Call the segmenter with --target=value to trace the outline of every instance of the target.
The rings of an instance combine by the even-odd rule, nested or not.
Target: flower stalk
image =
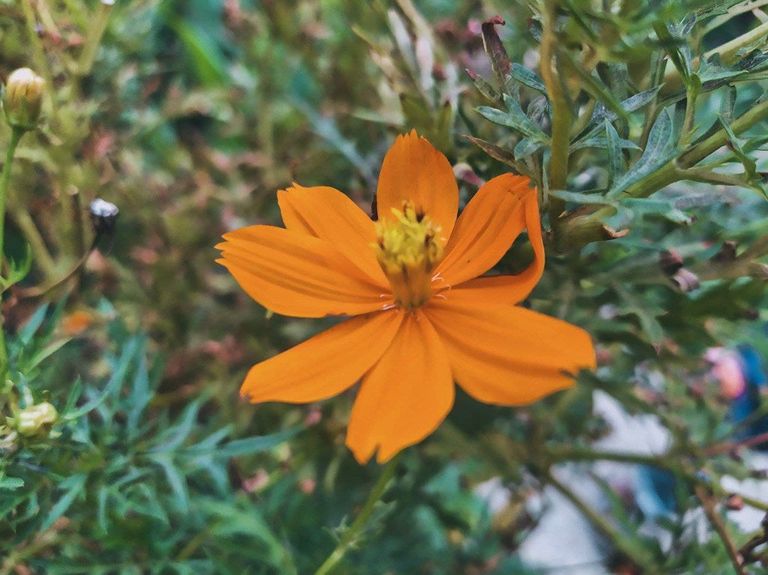
[[[4,230],[5,212],[12,165],[18,144],[25,131],[18,127],[13,127],[11,133],[11,138],[6,153],[6,157],[0,177],[0,262],[1,264],[4,252]],[[4,327],[4,320],[2,312],[0,310],[0,381],[4,382],[8,372],[8,361]],[[0,292],[4,291],[4,287]]]
[[[395,456],[385,466],[373,487],[362,509],[350,527],[345,531],[336,547],[314,574],[317,575],[330,575],[346,554],[355,544],[360,537],[375,508],[376,503],[380,500],[394,475],[399,457]]]
[[[571,109],[556,67],[556,15],[555,4],[550,1],[546,1],[542,11],[543,23],[543,34],[541,44],[541,76],[546,86],[552,109],[551,146],[551,155],[549,165],[549,188],[556,190],[566,190],[569,157],[568,152],[570,133],[572,122]],[[557,222],[565,206],[564,201],[549,195],[549,205],[550,222],[554,230],[558,228]]]

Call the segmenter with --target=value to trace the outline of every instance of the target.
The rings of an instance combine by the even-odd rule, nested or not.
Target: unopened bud
[[[5,87],[3,97],[3,106],[8,124],[14,128],[24,130],[31,130],[36,127],[41,110],[45,81],[29,68],[20,68],[11,73]]]
[[[90,203],[90,214],[94,230],[96,234],[111,233],[114,229],[115,224],[119,211],[118,207],[114,204],[106,201],[99,197]]]
[[[20,411],[16,420],[16,428],[19,433],[24,436],[33,436],[40,432],[44,427],[55,423],[58,418],[58,413],[55,407],[49,402],[44,402],[27,407]]]

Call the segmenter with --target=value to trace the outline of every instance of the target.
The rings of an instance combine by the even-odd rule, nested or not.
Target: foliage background
[[[342,188],[362,206],[370,205],[379,163],[395,134],[415,127],[450,156],[467,199],[482,180],[511,169],[530,173],[550,206],[547,273],[528,305],[586,327],[599,345],[601,368],[573,389],[526,409],[499,409],[460,397],[447,423],[421,446],[408,450],[369,531],[344,565],[344,573],[531,573],[514,552],[533,524],[522,502],[552,480],[551,469],[559,461],[600,459],[590,444],[606,432],[604,421],[590,415],[594,389],[612,394],[630,413],[653,413],[673,434],[670,454],[657,459],[681,480],[680,510],[724,501],[713,485],[724,472],[746,477],[748,468],[726,448],[734,429],[714,386],[704,380],[706,346],[749,342],[768,353],[764,332],[766,208],[762,173],[764,66],[760,37],[714,59],[698,57],[761,25],[751,12],[725,19],[734,2],[506,2],[299,0],[292,2],[217,0],[130,0],[110,6],[92,0],[0,2],[1,72],[29,65],[47,78],[51,95],[40,130],[25,138],[15,166],[10,217],[12,250],[31,243],[36,264],[26,283],[5,296],[4,309],[15,369],[13,397],[21,406],[48,399],[61,413],[55,427],[33,437],[11,437],[8,404],[0,445],[0,573],[308,573],[322,563],[380,471],[374,464],[361,469],[342,445],[351,395],[313,406],[245,405],[236,393],[247,367],[327,326],[268,315],[213,262],[221,233],[251,223],[279,223],[274,191],[293,182]],[[681,523],[667,525],[676,541],[671,553],[638,532],[639,519],[608,490],[612,518],[595,529],[610,542],[605,555],[630,572],[728,572],[728,538],[738,547],[760,533],[709,530],[702,541],[683,537]],[[556,14],[562,90],[573,104],[567,180],[550,195],[553,112],[538,74],[548,13]],[[23,290],[53,282],[76,264],[92,240],[86,206],[97,196],[120,206],[119,229],[92,254],[76,278],[41,298]],[[697,145],[735,125],[719,153],[722,164],[682,174]],[[513,497],[505,512],[493,517],[473,488],[490,477],[501,477]],[[502,272],[520,269],[528,256],[522,242],[499,264]],[[501,14],[507,25],[486,28],[484,45],[481,22]],[[671,250],[691,276],[668,271]],[[745,113],[756,114],[748,126],[737,123]]]

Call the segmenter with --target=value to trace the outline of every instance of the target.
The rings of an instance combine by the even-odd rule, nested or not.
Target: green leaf
[[[5,476],[0,478],[0,490],[16,490],[24,486],[25,484],[24,480],[20,478],[14,477],[9,477]]]
[[[0,291],[4,291],[24,279],[30,271],[32,262],[32,254],[30,244],[25,242],[22,255],[19,259],[9,256],[6,259],[8,266],[8,278],[0,278]]]
[[[609,145],[605,135],[592,135],[588,137],[582,138],[574,142],[568,147],[571,152],[581,149],[590,148],[605,148]],[[616,142],[620,148],[638,150],[640,149],[638,145],[629,140],[620,138],[616,133],[617,140]]]
[[[494,159],[512,167],[520,174],[531,176],[529,169],[525,163],[517,160],[514,155],[514,152],[481,139],[466,135],[466,139],[480,148],[488,155]]]
[[[146,358],[144,352],[144,341],[137,352],[139,358],[134,376],[130,394],[128,398],[128,404],[126,424],[129,440],[137,437],[139,433],[139,425],[142,414],[152,398],[152,392],[149,382],[149,375]]]
[[[27,347],[32,340],[35,334],[40,328],[46,316],[49,304],[44,304],[38,308],[30,318],[19,331],[17,338],[22,348]]]
[[[615,206],[616,202],[607,199],[603,196],[599,194],[588,194],[563,190],[551,190],[550,194],[555,197],[562,199],[566,201],[581,205],[594,205]]]
[[[676,156],[676,150],[674,140],[674,133],[671,112],[667,108],[660,113],[651,130],[646,147],[642,155],[637,161],[614,185],[607,195],[610,197],[617,197],[628,188],[660,168]]]
[[[179,510],[186,513],[189,509],[189,495],[187,483],[183,475],[174,465],[170,458],[164,456],[151,458],[162,468],[173,493],[176,504]]]
[[[470,69],[464,69],[477,90],[488,100],[495,103],[499,103],[502,101],[501,94],[489,83],[479,75]]]
[[[65,338],[54,342],[46,346],[31,357],[28,362],[24,362],[23,366],[20,366],[20,370],[25,373],[29,373],[37,367],[43,362],[71,341],[71,338]]]
[[[625,159],[622,152],[621,139],[611,122],[604,120],[606,135],[606,146],[609,158],[610,176],[610,180],[611,184],[617,181],[625,168]]]
[[[138,348],[138,338],[134,337],[129,339],[122,351],[112,374],[102,393],[97,397],[89,401],[78,409],[62,415],[62,419],[69,420],[74,420],[79,418],[100,406],[106,399],[120,388],[125,378],[128,368],[136,353]]]
[[[680,210],[672,200],[637,198],[627,198],[622,200],[621,204],[632,212],[636,212],[642,215],[659,215],[675,223],[684,224],[690,224],[692,220],[691,216]]]
[[[732,130],[728,122],[720,115],[719,120],[729,139],[729,146],[740,161],[744,167],[746,175],[749,180],[754,180],[756,173],[756,161],[745,153],[738,138]]]
[[[483,106],[476,109],[484,117],[490,121],[500,125],[510,127],[527,136],[540,142],[548,142],[549,138],[523,111],[517,101],[509,96],[505,95],[504,102],[507,108],[506,112],[497,109]]]
[[[208,453],[217,458],[227,458],[245,455],[249,455],[270,450],[283,443],[297,434],[304,428],[300,427],[294,427],[277,433],[264,436],[258,436],[241,439],[237,439],[212,449],[209,448],[201,449],[197,446],[184,450],[182,454],[187,455],[201,453]]]
[[[524,138],[517,143],[514,149],[514,155],[516,160],[523,160],[535,153],[545,146],[543,142],[528,138]]]
[[[82,473],[69,477],[62,482],[59,487],[65,491],[52,508],[39,528],[39,532],[43,532],[50,528],[56,520],[63,516],[73,503],[75,499],[83,490],[85,486],[87,478],[86,474]]]
[[[513,63],[510,72],[511,77],[522,84],[541,93],[546,94],[546,87],[541,79],[534,72],[523,66],[517,63]]]

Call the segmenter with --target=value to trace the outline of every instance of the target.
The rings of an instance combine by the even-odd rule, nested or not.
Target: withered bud
[[[23,436],[32,436],[37,434],[42,431],[45,427],[51,425],[57,421],[58,417],[58,413],[55,407],[49,402],[44,402],[24,408],[20,411],[16,420],[15,426],[19,434]]]
[[[29,68],[20,68],[11,73],[6,83],[3,95],[3,106],[8,124],[13,128],[27,131],[35,128],[40,115],[45,84],[44,80]]]
[[[100,198],[97,198],[90,203],[90,214],[94,232],[98,235],[106,233],[111,233],[114,229],[117,218],[119,214],[119,210],[117,206]]]
[[[670,276],[674,274],[683,267],[683,260],[678,252],[671,250],[664,250],[659,257],[659,263],[660,267],[665,274]]]
[[[697,289],[700,285],[700,281],[697,275],[690,271],[684,268],[680,268],[672,277],[672,280],[682,292],[686,293]]]

